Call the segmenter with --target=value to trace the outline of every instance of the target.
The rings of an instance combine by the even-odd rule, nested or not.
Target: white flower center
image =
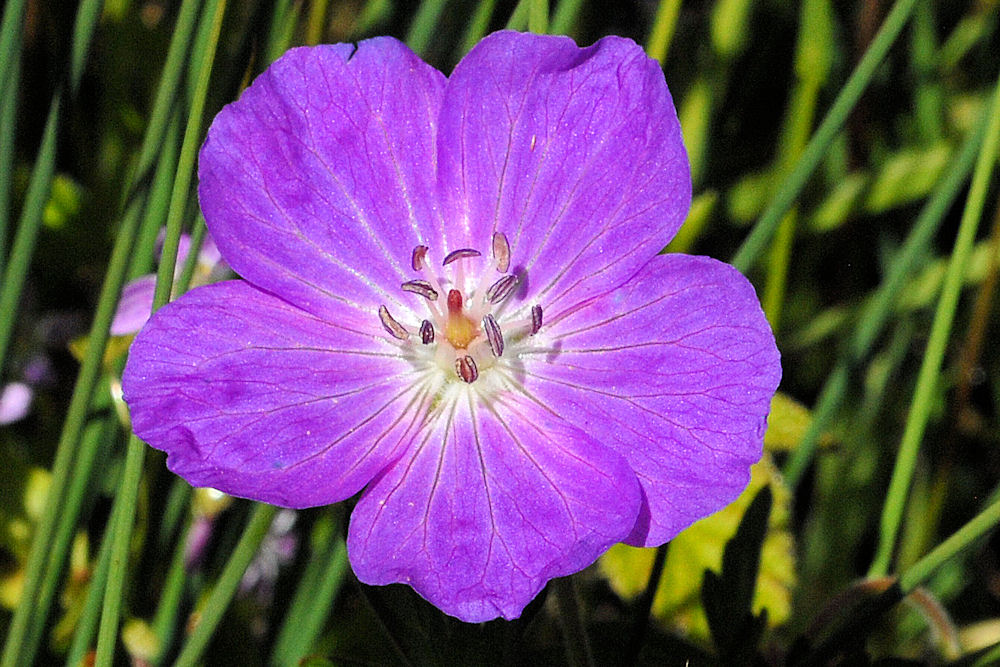
[[[528,317],[517,319],[503,317],[501,311],[504,301],[518,288],[519,276],[508,272],[510,265],[510,251],[508,241],[502,233],[495,233],[492,240],[493,268],[502,275],[497,280],[490,266],[477,277],[466,275],[466,263],[483,255],[478,250],[466,248],[451,251],[442,262],[442,268],[451,267],[451,279],[435,275],[427,261],[428,247],[421,245],[414,248],[411,261],[413,269],[426,278],[404,282],[400,288],[423,297],[427,303],[428,315],[417,327],[407,327],[397,321],[383,304],[379,309],[379,317],[386,331],[401,343],[409,358],[423,368],[443,370],[446,379],[471,384],[497,366],[507,350],[509,359],[527,338],[538,332],[542,325],[542,308],[538,305],[533,306]]]

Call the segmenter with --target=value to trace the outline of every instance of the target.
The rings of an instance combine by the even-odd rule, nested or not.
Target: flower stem
[[[574,577],[570,576],[556,579],[552,582],[555,592],[560,621],[566,641],[565,645],[568,664],[572,667],[591,667],[595,664],[587,632],[583,609],[580,600]]]
[[[918,376],[917,384],[901,442],[882,517],[878,546],[869,573],[869,577],[882,576],[888,571],[916,462],[920,443],[930,416],[934,394],[956,311],[968,260],[973,247],[990,181],[1000,145],[1000,78],[998,78],[988,114],[990,120],[984,144],[977,160],[968,197],[934,318],[926,351]]]

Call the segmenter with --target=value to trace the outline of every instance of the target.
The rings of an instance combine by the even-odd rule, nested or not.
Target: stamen
[[[508,241],[505,235],[500,232],[495,232],[492,238],[492,251],[497,264],[497,270],[502,273],[506,273],[509,267],[510,257],[510,249]]]
[[[413,250],[411,260],[411,264],[414,271],[421,271],[426,264],[425,258],[429,249],[428,246],[422,245],[417,245]]]
[[[469,248],[462,248],[450,252],[443,260],[442,265],[445,266],[461,258],[476,257],[482,255],[479,251]]]
[[[492,312],[483,318],[483,326],[491,349],[496,357],[501,357],[504,349],[504,341],[501,330]]]
[[[378,313],[381,321],[386,331],[399,340],[407,340],[410,335],[406,328],[393,318],[385,305],[380,305]]]
[[[403,283],[401,287],[403,290],[421,295],[431,301],[437,300],[438,294],[429,282],[422,280],[414,280]]]
[[[422,321],[419,331],[423,345],[433,343],[435,338],[435,331],[433,325],[429,320],[426,319]]]
[[[462,380],[470,384],[478,378],[478,369],[474,359],[467,355],[456,359],[455,364],[456,372]]]
[[[517,276],[509,274],[502,277],[487,289],[486,294],[487,299],[492,303],[496,303],[506,298],[514,289],[518,281]]]
[[[542,325],[542,318],[543,312],[540,305],[533,305],[531,311],[532,322],[530,335],[536,334],[540,329]]]

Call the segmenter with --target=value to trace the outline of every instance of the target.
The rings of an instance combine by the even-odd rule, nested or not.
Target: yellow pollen
[[[446,338],[455,349],[465,349],[478,336],[479,332],[476,323],[463,313],[450,312],[444,327],[444,333]]]

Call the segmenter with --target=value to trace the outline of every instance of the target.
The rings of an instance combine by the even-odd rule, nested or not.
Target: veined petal
[[[326,322],[242,281],[230,281],[195,289],[156,312],[134,341],[123,376],[124,397],[130,408],[134,431],[142,440],[168,453],[168,467],[195,486],[210,486],[227,493],[290,507],[303,507],[333,503],[353,495],[389,462],[412,434],[421,397],[411,368],[391,342],[351,320],[352,311]]]
[[[406,454],[367,489],[352,514],[347,548],[357,577],[369,584],[407,583],[438,608],[467,622],[516,617],[549,579],[581,570],[631,531],[641,503],[635,475],[620,456],[536,404],[514,395],[485,407],[469,389],[453,401],[412,445]]]
[[[706,257],[670,255],[654,257],[631,281],[550,326],[549,343],[525,360],[525,390],[586,432],[625,457],[639,478],[647,503],[627,543],[650,547],[663,543],[692,522],[714,512],[735,499],[749,481],[749,466],[760,458],[770,400],[781,377],[779,354],[751,284],[732,267]]]
[[[225,107],[214,120],[200,155],[199,199],[209,228],[225,260],[242,278],[317,315],[326,316],[346,307],[370,308],[400,298],[399,284],[412,277],[409,264],[412,247],[425,241],[425,228],[438,226],[439,212],[435,203],[436,125],[445,78],[393,38],[376,38],[354,45],[340,44],[290,50],[255,80],[238,101]]]
[[[674,107],[660,67],[631,40],[610,36],[585,49],[578,48],[571,39],[501,31],[485,38],[458,64],[447,85],[438,137],[443,198],[451,225],[449,246],[486,247],[494,231],[504,232],[509,240],[514,271],[526,275],[526,285],[518,294],[526,301],[561,310],[627,279],[670,240],[685,218],[690,200],[689,168]]]

